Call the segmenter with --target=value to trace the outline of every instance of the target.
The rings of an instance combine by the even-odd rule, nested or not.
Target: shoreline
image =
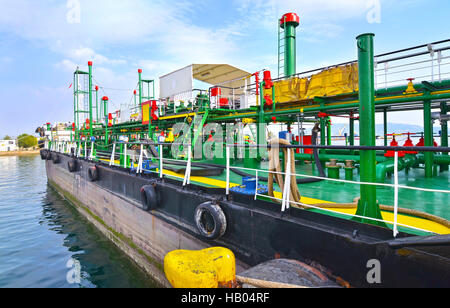
[[[39,148],[38,150],[26,151],[18,151],[4,152],[0,152],[0,157],[20,156],[37,155],[40,153],[40,152]]]

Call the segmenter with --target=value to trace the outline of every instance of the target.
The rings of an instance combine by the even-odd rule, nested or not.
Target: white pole
[[[185,176],[183,184],[183,186],[186,186],[186,184],[190,184],[190,180],[191,164],[191,145],[189,145],[188,150],[188,162],[186,167]]]
[[[290,207],[290,195],[291,165],[291,153],[290,149],[288,149],[287,154],[287,160],[285,176],[285,184],[283,193],[282,206],[282,212],[286,211],[284,210]]]
[[[127,168],[127,143],[124,143],[124,168]]]
[[[159,148],[160,164],[159,168],[160,176],[161,180],[163,177],[163,145],[160,145]]]
[[[90,155],[90,160],[94,159],[93,158],[94,147],[94,143],[92,140],[91,144]]]
[[[395,238],[398,234],[397,224],[398,208],[398,187],[399,183],[398,178],[398,153],[399,152],[395,151],[394,162],[394,210],[394,220],[393,231],[393,235]]]
[[[116,143],[113,143],[113,148],[111,157],[110,162],[110,166],[114,165],[115,163],[115,153]]]
[[[140,155],[139,159],[138,168],[139,173],[142,173],[143,156],[143,144],[141,144],[140,151]]]
[[[258,190],[258,170],[256,170],[256,184],[255,193],[254,200],[257,200]]]
[[[226,146],[226,195],[229,195],[230,187],[230,150],[229,146]]]
[[[87,141],[85,141],[85,147],[84,151],[85,149],[84,154],[84,158],[88,157],[87,156]]]

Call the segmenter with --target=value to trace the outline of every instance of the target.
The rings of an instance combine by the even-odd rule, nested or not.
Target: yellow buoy
[[[234,286],[236,282],[236,265],[234,253],[228,249],[220,247],[214,247],[198,251],[178,250],[170,252],[165,256],[164,263],[164,269],[166,277],[174,288],[207,288],[230,287]]]

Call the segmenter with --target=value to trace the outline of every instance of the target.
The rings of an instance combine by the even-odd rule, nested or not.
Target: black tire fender
[[[88,177],[91,182],[94,182],[98,180],[99,178],[99,174],[97,166],[90,166],[88,170]]]
[[[141,202],[144,210],[147,211],[151,211],[157,209],[160,202],[159,197],[156,190],[156,184],[152,184],[146,185],[142,187],[141,188],[140,193],[141,191]]]
[[[40,155],[42,160],[46,160],[47,152],[47,150],[44,150],[44,149],[40,151]]]
[[[68,169],[71,173],[76,171],[77,169],[77,161],[76,159],[73,159],[69,160],[67,164],[68,168]]]
[[[58,164],[60,163],[60,159],[59,155],[55,154],[52,155],[52,160],[54,164]]]
[[[215,203],[211,202],[206,202],[201,204],[196,208],[195,213],[195,221],[197,229],[202,237],[209,240],[215,240],[221,237],[225,234],[227,228],[227,224],[226,217],[223,211],[219,205]]]

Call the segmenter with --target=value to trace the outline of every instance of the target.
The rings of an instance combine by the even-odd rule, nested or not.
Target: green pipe
[[[379,183],[384,183],[387,176],[389,174],[393,173],[395,165],[394,164],[394,159],[390,158],[384,162],[377,164],[376,169],[376,181]],[[398,161],[398,170],[400,171],[411,167],[417,162],[417,158],[413,155],[408,155],[403,158],[399,158]]]
[[[386,89],[380,89],[376,91],[376,96],[383,95],[393,93],[397,93],[401,92],[402,93],[406,90],[407,86],[399,86],[397,87],[393,87]],[[432,85],[437,88],[441,88],[450,87],[450,80],[442,80],[444,81],[430,82],[431,86]],[[418,91],[422,91],[427,89],[428,88],[421,83],[418,84],[414,84],[414,88]]]
[[[450,165],[450,156],[448,155],[434,155],[433,160],[433,161],[435,164],[443,166],[448,165],[446,166]],[[425,163],[425,155],[423,154],[418,154],[417,157],[419,163]]]
[[[332,136],[331,131],[331,121],[329,117],[328,117],[326,122],[327,126],[327,145],[332,145],[331,134]]]
[[[296,28],[299,24],[299,20],[298,16],[294,13],[288,13],[283,16],[281,22],[281,26],[284,30],[285,37],[284,56],[284,73],[285,77],[291,76],[296,73]]]
[[[448,147],[448,125],[447,121],[443,120],[442,122],[441,120],[441,146],[444,147]],[[446,102],[442,102],[441,105],[441,115],[446,115],[448,110]],[[448,165],[441,165],[440,168],[441,172],[450,170]],[[443,153],[443,155],[447,156],[450,154],[448,153]]]
[[[98,90],[96,87],[96,122],[99,123],[99,111],[98,106],[99,108],[98,94]]]
[[[93,120],[92,101],[92,62],[90,61],[88,62],[89,72],[89,91],[88,89],[89,95],[89,117],[90,123],[89,128],[90,136],[94,135],[93,134]]]
[[[375,106],[392,105],[429,100],[437,100],[450,99],[450,93],[446,93],[444,94],[433,94],[425,95],[414,97],[405,97],[392,99],[388,99],[380,101],[375,101]],[[331,106],[317,107],[303,107],[305,113],[312,113],[326,111],[331,110],[335,110],[353,108],[358,108],[360,103],[356,102],[354,103],[350,103]],[[216,120],[221,121],[233,120],[239,118],[252,118],[257,117],[257,113],[253,114],[238,114],[230,116],[217,116],[216,118],[212,117],[211,120],[212,121]],[[264,113],[267,116],[274,116],[300,113],[300,109],[292,109],[292,110],[269,112]]]
[[[387,138],[388,128],[387,113],[387,111],[386,107],[383,111],[384,128],[384,146],[388,146],[388,142]]]
[[[257,112],[258,116],[257,125],[257,140],[258,144],[266,144],[265,135],[265,128],[263,124],[265,124],[264,118],[265,120],[264,104],[263,89],[265,82],[261,82],[259,85],[260,89],[260,101],[259,108]],[[260,153],[261,155],[260,149],[258,149],[257,159],[259,160],[261,158]]]
[[[423,108],[424,116],[424,132],[425,146],[433,146],[433,127],[431,115],[431,102],[430,100],[426,100],[425,102],[424,100],[424,110]],[[432,178],[433,176],[433,153],[431,152],[426,152],[425,155],[425,177],[428,178]]]
[[[374,34],[368,33],[357,37],[358,56],[359,88],[359,103],[360,125],[360,144],[363,146],[375,146],[375,94],[374,61],[373,40]],[[356,214],[362,216],[378,219],[382,219],[381,212],[377,201],[376,186],[370,185],[361,185],[360,191],[361,195]],[[360,178],[362,182],[368,182],[372,183],[376,182],[376,152],[371,149],[366,151],[361,151],[360,172]],[[376,222],[364,219],[356,219],[359,221],[384,226],[384,223]]]
[[[359,155],[346,155],[342,154],[338,155],[334,154],[319,154],[319,160],[322,162],[328,162],[332,159],[336,159],[339,162],[345,162],[346,160],[350,160],[354,161],[358,163],[360,162],[361,158]],[[307,161],[314,161],[314,158],[312,154],[295,154],[295,156],[296,160]],[[380,163],[388,160],[389,159],[383,156],[376,156],[376,161]]]
[[[418,102],[428,100],[437,100],[450,99],[450,93],[446,93],[444,94],[428,94],[412,97],[405,97],[375,101],[375,106],[392,105],[413,102]],[[351,108],[355,108],[359,107],[358,101],[353,103],[342,104],[331,106],[319,107],[303,107],[305,113],[323,111],[344,109]],[[315,102],[318,102],[317,98]],[[280,114],[283,112],[279,112]]]

